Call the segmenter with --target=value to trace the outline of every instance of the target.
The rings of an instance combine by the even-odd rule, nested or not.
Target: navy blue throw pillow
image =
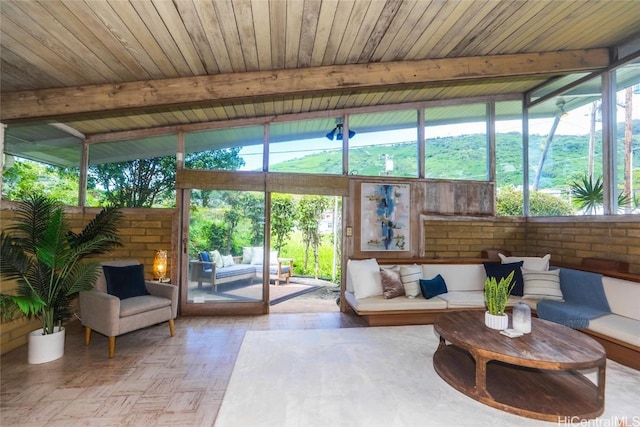
[[[514,277],[515,285],[511,291],[511,295],[519,296],[523,296],[524,292],[524,282],[521,268],[523,264],[523,260],[518,262],[505,264],[489,262],[483,262],[487,277],[495,277],[498,282],[503,278],[507,277],[512,271],[515,271]]]
[[[108,293],[117,297],[121,300],[138,296],[149,295],[145,284],[143,266],[142,264],[127,266],[103,266],[107,287]]]
[[[447,293],[448,291],[444,278],[439,274],[432,279],[420,279],[419,281],[422,294],[425,299],[429,299],[441,294]]]

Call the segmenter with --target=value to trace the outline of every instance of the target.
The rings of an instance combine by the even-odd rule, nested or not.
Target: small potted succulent
[[[487,310],[485,313],[485,325],[493,329],[503,330],[508,328],[508,317],[505,312],[509,296],[515,284],[514,277],[516,271],[512,271],[507,277],[502,277],[498,280],[496,277],[489,277],[485,280],[484,295]]]

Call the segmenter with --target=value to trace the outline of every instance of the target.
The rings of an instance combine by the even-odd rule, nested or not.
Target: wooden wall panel
[[[345,250],[349,257],[361,258],[370,257],[382,258],[417,257],[424,253],[423,241],[417,237],[422,235],[423,227],[421,219],[424,215],[440,215],[444,217],[492,217],[494,213],[494,184],[489,182],[465,181],[449,181],[406,179],[394,179],[371,177],[351,178],[350,195],[348,206],[350,214],[346,218],[345,227],[352,226],[353,236],[347,238],[348,243]],[[377,182],[407,184],[411,185],[411,229],[412,237],[410,250],[406,252],[360,252],[360,185],[366,182]]]

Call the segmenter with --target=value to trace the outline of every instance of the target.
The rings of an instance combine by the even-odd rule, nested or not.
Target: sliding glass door
[[[253,191],[238,191],[191,189],[183,213],[183,237],[182,310],[184,314],[259,314],[267,312],[267,293],[264,281],[264,265],[267,261],[265,251],[265,193]]]

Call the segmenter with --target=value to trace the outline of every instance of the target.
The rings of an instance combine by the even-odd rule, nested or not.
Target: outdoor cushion
[[[243,264],[235,264],[230,266],[216,269],[216,278],[218,279],[236,276],[247,274],[252,274],[256,272],[255,266]]]

